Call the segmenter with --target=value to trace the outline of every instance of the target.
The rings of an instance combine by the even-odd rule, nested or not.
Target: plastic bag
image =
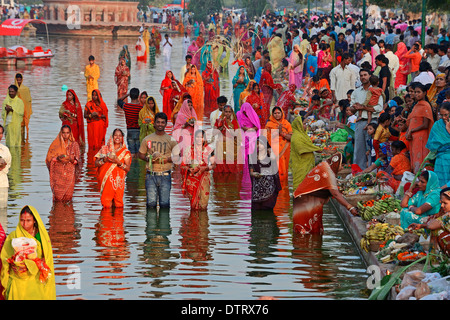
[[[425,273],[421,271],[417,270],[413,270],[405,274],[402,281],[400,288],[404,288],[409,286],[413,286],[416,287],[420,281],[421,282],[425,277]]]
[[[404,193],[404,187],[406,183],[412,183],[412,180],[413,182],[415,176],[412,172],[406,171],[403,174],[399,187],[397,188],[396,195],[402,197]]]
[[[438,293],[433,293],[429,295],[425,296],[421,299],[419,300],[447,300],[449,299],[449,295],[447,291],[443,291]]]
[[[430,288],[432,293],[435,293],[443,291],[449,291],[450,289],[450,276],[446,276],[446,277],[429,282],[428,284]]]
[[[15,253],[14,256],[14,260],[17,262],[22,261],[25,259],[32,259],[30,260],[37,258],[36,247],[37,249],[37,243],[34,239],[30,238],[22,237],[18,237],[20,238],[16,238],[12,239],[12,245],[14,249]]]
[[[414,294],[415,298],[419,300],[424,297],[430,294],[431,294],[431,290],[427,283],[421,281],[416,287],[415,293]]]
[[[396,298],[396,300],[408,300],[411,298],[409,297],[414,297],[414,295],[416,288],[413,286],[406,286],[400,291]]]

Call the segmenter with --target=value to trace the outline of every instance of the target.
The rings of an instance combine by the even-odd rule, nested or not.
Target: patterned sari
[[[83,111],[81,105],[77,96],[74,90],[70,89],[66,93],[66,100],[62,104],[59,111],[59,116],[62,122],[62,125],[69,125],[71,129],[72,134],[75,140],[82,148],[85,144],[85,133],[84,124]],[[74,99],[71,101],[69,101],[68,96],[69,91],[73,95]]]
[[[207,170],[201,173],[199,172],[194,174],[189,172],[188,168],[192,167],[194,168],[199,166],[204,168],[208,166],[208,161],[213,151],[213,149],[209,147],[207,142],[200,146],[192,145],[190,149],[186,149],[183,155],[183,161],[181,165],[181,173],[183,178],[182,193],[189,198],[192,210],[206,210],[209,201],[210,191],[210,172]]]
[[[123,207],[123,201],[125,186],[125,178],[127,173],[123,168],[119,168],[117,164],[109,162],[106,162],[98,168],[97,177],[101,194],[101,203],[104,208],[110,207],[114,204],[117,207]],[[112,154],[113,154],[123,163],[131,158],[131,154],[124,144],[117,150],[114,149],[113,137],[111,136],[107,144],[103,146],[95,156],[95,158],[99,159],[107,157]]]
[[[128,79],[130,75],[130,71],[126,64],[125,58],[121,58],[123,59],[120,59],[119,63],[115,70],[114,79],[117,86],[117,97],[119,98],[125,95],[128,91],[128,83],[129,83]],[[125,61],[124,65],[121,61]]]
[[[310,171],[300,185],[294,191],[293,216],[294,232],[302,234],[323,234],[323,229],[322,217],[323,215],[323,205],[328,201],[331,196],[330,189],[338,190],[336,176],[342,161],[342,153],[337,153],[327,160],[320,163]]]
[[[216,141],[216,148],[215,152],[216,166],[214,170],[215,173],[222,173],[231,172],[233,173],[242,172],[243,168],[240,144],[240,133],[236,136],[231,133],[239,133],[239,124],[236,116],[233,111],[232,119],[227,119],[224,115],[224,113],[217,119],[213,127],[220,130],[222,140]]]
[[[81,170],[80,149],[78,144],[71,133],[66,145],[60,132],[49,148],[46,158],[46,164],[49,171],[51,189],[53,194],[53,201],[58,201],[67,202],[72,200],[76,178],[77,178]],[[72,156],[75,161],[65,163],[60,161],[56,158],[61,155],[67,157]]]
[[[257,93],[252,90],[252,92],[248,95],[244,101],[245,103],[249,103],[252,106],[256,113],[260,121],[260,125],[262,129],[264,129],[266,124],[269,117],[269,108],[270,107],[266,106],[262,92],[258,93]]]
[[[143,107],[139,113],[139,117],[138,121],[140,128],[140,141],[141,141],[148,135],[154,132],[155,132],[154,125],[154,120],[155,114],[159,112],[159,109],[155,100],[153,97],[148,97]],[[155,111],[151,110],[149,103],[150,100],[154,100],[153,101],[155,105]]]
[[[267,63],[263,69],[259,83],[266,107],[265,112],[265,118],[268,119],[270,115],[270,109],[272,102],[274,94],[274,90],[280,91],[282,88],[281,84],[274,83],[272,75],[272,67],[270,63]]]

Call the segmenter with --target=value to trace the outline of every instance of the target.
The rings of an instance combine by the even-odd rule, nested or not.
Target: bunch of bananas
[[[361,248],[367,252],[369,252],[370,243],[373,241],[379,241],[384,242],[393,239],[398,235],[404,235],[404,230],[400,226],[396,226],[386,223],[377,223],[370,226],[365,235],[361,238],[360,243]]]
[[[363,220],[368,221],[372,219],[375,216],[394,211],[398,211],[401,210],[401,200],[392,197],[384,199],[373,201],[373,206],[365,205],[360,201],[357,203],[359,214]]]

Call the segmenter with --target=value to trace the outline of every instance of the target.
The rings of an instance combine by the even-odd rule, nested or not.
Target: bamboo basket
[[[347,142],[329,142],[329,145],[332,147],[338,147],[336,148],[341,149],[343,150],[347,144]]]
[[[365,202],[374,199],[376,199],[376,194],[374,193],[365,193],[367,194],[362,194],[350,195],[344,196],[345,198],[352,206],[357,207],[357,203],[360,201]]]
[[[378,252],[380,248],[380,246],[383,242],[382,241],[378,241],[372,240],[371,242],[370,240],[369,250],[373,252]]]

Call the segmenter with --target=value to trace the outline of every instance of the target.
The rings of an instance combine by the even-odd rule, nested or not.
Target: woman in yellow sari
[[[119,129],[115,129],[107,144],[101,148],[99,152],[95,156],[95,165],[98,169],[98,179],[101,195],[101,203],[104,208],[109,208],[115,206],[116,208],[120,208],[124,206],[123,200],[125,185],[125,177],[130,169],[131,161],[131,154],[124,144],[124,133]]]
[[[53,257],[53,253],[50,238],[39,214],[35,208],[28,205],[21,210],[17,227],[7,238],[2,249],[1,254],[2,267],[1,272],[1,282],[4,289],[2,293],[5,300],[56,300],[55,275]],[[17,246],[18,238],[28,238],[27,243],[36,243],[36,248],[31,250],[32,246],[20,251]],[[16,248],[13,247],[13,240]]]
[[[159,112],[159,109],[155,100],[154,97],[151,96],[147,98],[143,107],[139,113],[139,117],[138,121],[140,128],[140,142],[148,135],[156,131],[153,126],[155,114]]]
[[[296,190],[298,186],[315,165],[315,157],[314,152],[322,149],[312,143],[311,139],[306,132],[305,128],[302,121],[302,118],[300,117],[296,117],[292,124],[293,133],[291,139],[291,154],[290,156],[291,166],[290,166],[293,177],[293,190]]]
[[[186,73],[183,83],[183,85],[191,97],[192,102],[197,115],[199,116],[199,120],[203,119],[202,118],[204,106],[204,88],[202,76],[195,65],[192,65],[189,72]]]
[[[267,135],[267,139],[271,148],[274,152],[277,157],[279,175],[282,186],[286,185],[288,181],[289,166],[290,154],[290,146],[292,134],[292,128],[290,123],[286,120],[283,112],[280,107],[274,107],[271,115],[266,125]]]

